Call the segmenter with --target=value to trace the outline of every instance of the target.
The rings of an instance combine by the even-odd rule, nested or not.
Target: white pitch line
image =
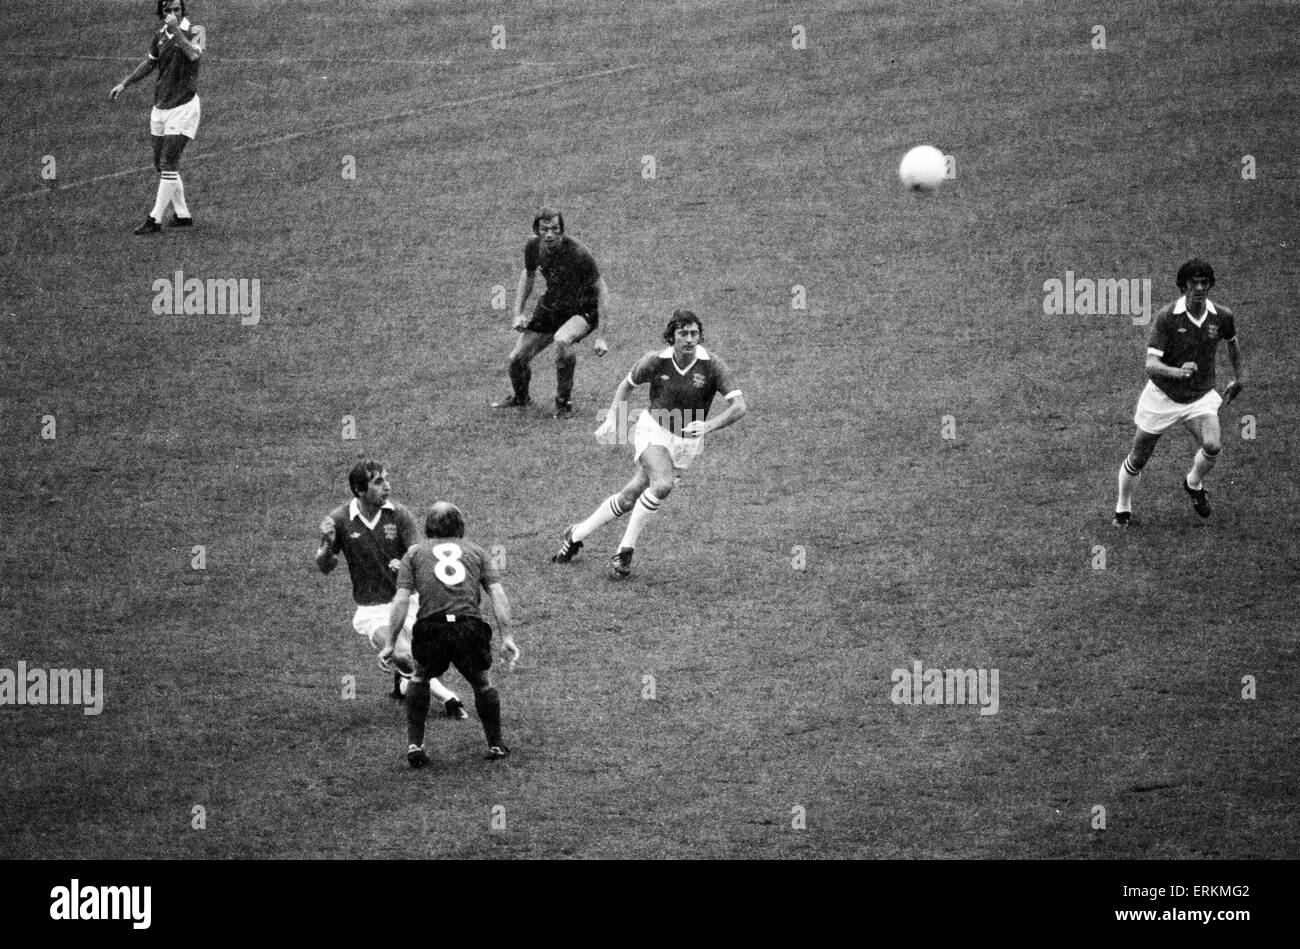
[[[197,154],[192,160],[208,159],[228,154],[246,151],[326,133],[358,128],[383,122],[402,121],[422,114],[479,103],[514,95],[524,95],[550,88],[644,68],[646,64],[638,63],[486,94],[480,96],[422,107],[370,118],[330,124],[308,130],[286,134],[228,148],[221,151]],[[61,192],[154,170],[153,164],[101,175],[55,188],[44,188],[0,198],[0,205],[39,196]]]

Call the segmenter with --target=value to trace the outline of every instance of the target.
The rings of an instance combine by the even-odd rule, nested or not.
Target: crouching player
[[[511,624],[510,606],[496,570],[482,547],[464,539],[465,522],[457,506],[441,500],[432,507],[425,524],[426,539],[407,551],[401,561],[389,623],[395,629],[417,614],[411,643],[416,667],[407,696],[408,743],[407,760],[414,769],[430,762],[424,746],[425,721],[430,703],[429,686],[453,664],[474,689],[476,709],[486,736],[488,761],[509,756],[509,750],[501,740],[500,699],[487,674],[492,662],[492,628],[483,620],[480,608],[480,590],[486,590],[502,632],[501,654],[512,669],[521,652],[508,631]],[[380,656],[385,659],[394,653],[391,645]]]
[[[606,418],[595,433],[598,440],[607,441],[618,436],[619,419],[626,419],[626,401],[633,388],[649,382],[649,410],[641,415],[633,433],[637,472],[620,492],[604,500],[588,518],[566,530],[560,548],[551,558],[554,563],[569,563],[582,547],[584,539],[603,525],[631,512],[625,534],[609,565],[611,579],[621,580],[631,574],[634,549],[644,524],[667,499],[679,476],[702,449],[704,435],[734,423],[747,413],[746,402],[723,359],[706,351],[701,343],[703,332],[701,320],[691,310],[677,309],[662,335],[669,348],[643,356],[619,385]],[[728,404],[725,410],[711,421],[707,417],[715,395],[720,393]]]
[[[349,472],[349,486],[354,496],[349,504],[337,507],[320,523],[321,542],[315,556],[318,569],[327,574],[335,568],[340,551],[347,561],[357,608],[352,625],[381,655],[379,667],[394,674],[393,698],[401,698],[409,688],[408,680],[414,670],[411,649],[411,623],[397,627],[389,626],[389,608],[397,591],[396,581],[402,555],[419,540],[415,520],[407,508],[390,500],[391,486],[383,463],[361,458]],[[427,684],[443,705],[448,717],[462,719],[469,717],[456,694],[435,680]],[[395,642],[389,642],[391,628],[399,629]],[[389,660],[381,652],[391,646]]]

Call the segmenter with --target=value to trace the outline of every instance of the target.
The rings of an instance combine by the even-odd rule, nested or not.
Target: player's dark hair
[[[693,324],[698,326],[701,340],[704,336],[704,331],[701,319],[691,310],[680,308],[674,311],[674,313],[663,334],[664,341],[669,344],[674,344],[675,334],[678,329]]]
[[[160,20],[165,19],[164,6],[173,0],[158,0],[156,7],[157,15]],[[185,0],[179,0],[182,8],[182,18],[186,17]]]
[[[1209,287],[1213,288],[1215,281],[1214,270],[1209,263],[1197,257],[1186,262],[1179,268],[1176,279],[1177,285],[1180,291],[1185,291],[1193,279],[1204,279],[1208,281]]]
[[[365,493],[369,486],[371,480],[377,475],[385,471],[386,466],[382,462],[372,459],[363,457],[357,461],[351,469],[348,476],[349,486],[355,496],[359,496]]]
[[[541,221],[545,219],[558,219],[560,226],[561,233],[565,233],[565,227],[563,215],[558,209],[548,206],[543,206],[538,212],[533,221],[532,228],[535,234],[539,234],[539,226]]]
[[[426,518],[425,527],[426,537],[433,538],[438,537],[461,538],[465,536],[465,525],[462,513],[456,506],[447,502],[437,502]]]

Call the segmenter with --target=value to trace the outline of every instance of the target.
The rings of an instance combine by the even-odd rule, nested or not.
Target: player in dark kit
[[[455,505],[440,500],[432,507],[425,524],[426,539],[405,553],[398,572],[397,593],[391,608],[390,627],[397,628],[404,624],[416,595],[419,599],[412,646],[417,671],[407,695],[408,741],[407,759],[412,767],[421,767],[430,761],[424,746],[425,721],[430,702],[426,679],[442,675],[453,663],[473,688],[477,711],[487,739],[489,760],[507,757],[510,751],[501,741],[500,702],[487,672],[492,664],[492,628],[483,620],[480,608],[480,590],[486,590],[502,632],[501,654],[512,669],[521,652],[508,631],[511,624],[510,606],[498,574],[482,547],[464,539],[465,527],[463,516]],[[390,646],[383,655],[392,655]]]
[[[197,78],[202,54],[206,44],[206,30],[190,22],[186,15],[184,0],[158,0],[157,15],[163,24],[152,38],[148,56],[137,68],[110,91],[110,98],[115,101],[126,87],[142,79],[156,68],[158,72],[150,121],[154,165],[160,175],[154,208],[134,233],[140,235],[161,231],[164,214],[169,204],[175,206],[171,226],[188,226],[192,224],[192,216],[187,206],[179,170],[180,157],[187,142],[196,136],[200,118],[200,102],[197,92]]]
[[[641,468],[620,492],[604,500],[587,519],[569,528],[552,562],[569,563],[582,547],[584,539],[601,526],[631,511],[624,537],[610,564],[610,577],[618,581],[630,575],[633,552],[643,524],[667,499],[681,473],[703,449],[703,435],[737,422],[747,411],[746,403],[725,362],[700,345],[703,333],[701,320],[691,310],[677,309],[662,335],[669,348],[644,355],[620,384],[605,419],[595,434],[599,441],[626,439],[627,399],[633,388],[650,382],[649,409],[640,416],[633,433],[634,457]],[[708,414],[715,395],[721,394],[728,404],[721,415],[709,421]]]
[[[1195,258],[1182,265],[1177,274],[1177,285],[1184,295],[1158,312],[1149,339],[1145,367],[1150,379],[1140,397],[1134,417],[1136,430],[1132,446],[1119,471],[1114,524],[1120,527],[1130,526],[1133,490],[1162,433],[1180,421],[1196,436],[1199,447],[1183,485],[1198,516],[1207,517],[1212,513],[1202,479],[1211,471],[1221,450],[1219,408],[1235,399],[1244,388],[1245,373],[1234,316],[1226,306],[1209,301],[1208,292],[1215,284],[1213,269],[1207,262]],[[1219,340],[1225,342],[1235,376],[1221,398],[1215,388],[1215,360]]]
[[[314,558],[321,573],[331,573],[341,552],[347,561],[357,608],[352,625],[380,655],[380,667],[394,674],[394,699],[409,691],[409,678],[415,673],[411,647],[411,625],[389,626],[390,606],[397,592],[397,575],[401,558],[419,539],[415,520],[407,508],[390,500],[391,488],[386,470],[380,462],[362,458],[349,472],[349,484],[354,500],[331,511],[321,523],[321,542]],[[458,696],[435,679],[428,684],[443,704],[448,717],[460,719],[468,717]]]
[[[522,334],[510,355],[508,366],[513,394],[492,404],[492,408],[521,408],[529,404],[530,361],[554,341],[557,346],[556,363],[557,385],[554,418],[569,418],[572,414],[571,396],[577,361],[577,344],[597,329],[601,315],[608,316],[608,289],[589,250],[565,234],[562,212],[543,206],[533,221],[534,237],[525,244],[523,270],[518,281],[512,328]],[[529,320],[522,310],[533,288],[535,272],[540,269],[547,285]],[[598,357],[609,351],[604,337],[598,335],[592,348]]]

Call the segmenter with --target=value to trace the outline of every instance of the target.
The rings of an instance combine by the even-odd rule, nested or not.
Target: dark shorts
[[[585,306],[555,306],[543,299],[537,305],[526,329],[543,334],[554,335],[572,316],[582,316],[593,330],[598,326],[599,318],[598,307],[595,303]]]
[[[436,614],[417,621],[412,633],[412,654],[427,676],[441,677],[452,664],[466,678],[488,671],[492,663],[492,631],[490,626],[480,618],[468,617],[448,623],[442,614]]]

